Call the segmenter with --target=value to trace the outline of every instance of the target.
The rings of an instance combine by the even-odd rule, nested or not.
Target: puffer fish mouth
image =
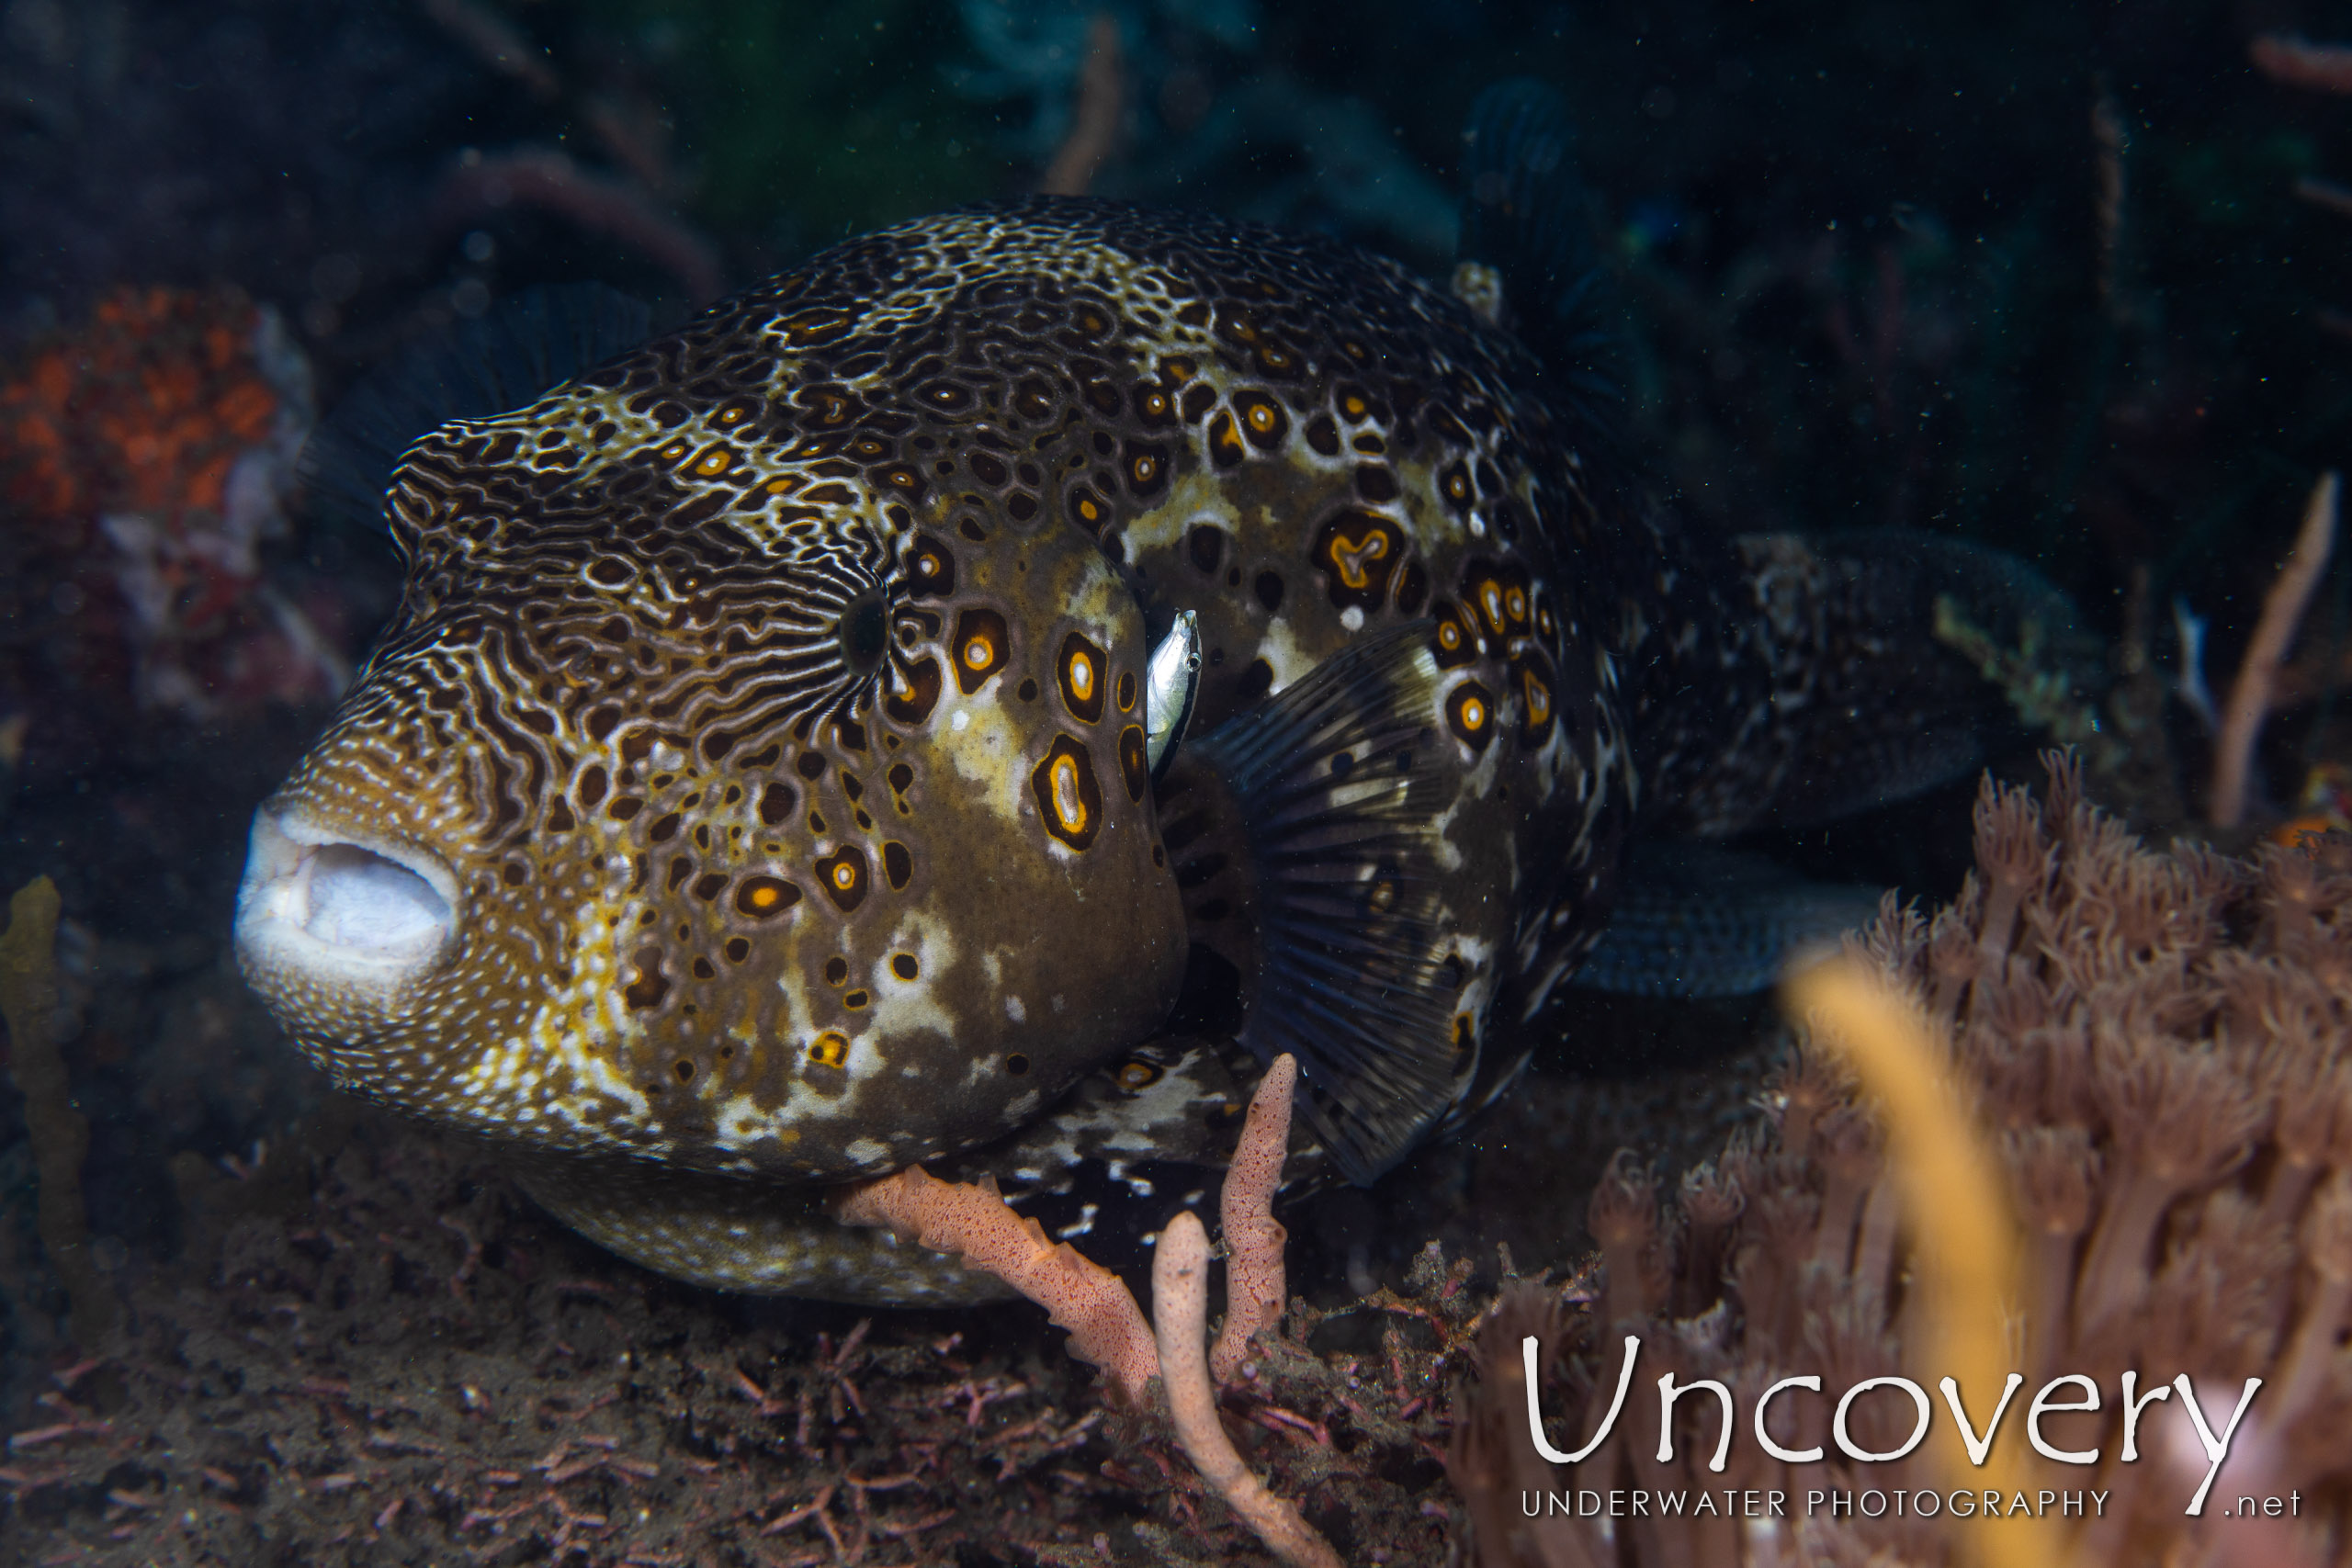
[[[458,898],[456,878],[438,861],[412,848],[328,826],[300,814],[265,807],[256,812],[238,905],[235,941],[247,970],[330,987],[390,993],[427,969],[456,936]]]

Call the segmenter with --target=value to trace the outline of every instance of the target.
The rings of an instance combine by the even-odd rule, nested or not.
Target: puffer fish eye
[[[857,674],[868,674],[879,668],[888,644],[888,616],[879,594],[868,594],[854,602],[842,614],[840,623],[840,645],[843,660]]]

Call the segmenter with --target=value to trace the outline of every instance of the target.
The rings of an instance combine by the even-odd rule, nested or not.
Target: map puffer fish
[[[994,1285],[884,1232],[836,1226],[823,1205],[838,1184],[923,1161],[1084,1225],[1111,1197],[1146,1198],[1156,1220],[1227,1152],[1259,1065],[1289,1051],[1304,1069],[1303,1154],[1366,1181],[1509,1086],[1607,920],[1632,829],[1723,836],[1778,810],[1813,818],[1951,773],[1994,700],[1929,636],[1934,598],[2001,575],[1951,547],[1903,540],[1701,539],[1609,459],[1573,382],[1509,328],[1510,254],[1442,289],[1362,249],[1190,213],[1043,197],[926,217],[846,243],[505,413],[448,421],[406,449],[384,504],[408,577],[399,611],[328,730],[256,818],[238,928],[243,969],[300,1046],[345,1089],[495,1145],[533,1195],[583,1234],[663,1273],[728,1288],[880,1302],[972,1299]],[[1197,678],[1155,691],[1152,651],[1196,626]],[[1153,707],[1182,700],[1190,727],[1156,771]]]

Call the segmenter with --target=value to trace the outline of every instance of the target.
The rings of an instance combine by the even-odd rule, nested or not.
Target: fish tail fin
[[[1519,335],[1553,372],[1566,378],[1568,398],[1590,416],[1614,412],[1622,401],[1624,378],[1619,364],[1623,339],[1612,290],[1592,239],[1589,194],[1576,170],[1574,125],[1565,97],[1549,85],[1522,76],[1487,87],[1473,106],[1464,131],[1463,198],[1455,292],[1480,315]]]
[[[1730,628],[1700,653],[1656,659],[1644,680],[1657,775],[1645,784],[1666,818],[1686,830],[1719,837],[1761,825],[1799,829],[1904,798],[1967,774],[2028,726],[2062,732],[2069,722],[2086,722],[2105,679],[2099,644],[2077,630],[2071,603],[2028,563],[2001,552],[1920,531],[1881,529],[1816,536],[1748,535],[1732,540],[1734,590],[1706,606],[1681,605],[1678,617]],[[1734,736],[1730,746],[1701,744],[1698,736]],[[1711,682],[1697,665],[1703,659],[1718,672]]]

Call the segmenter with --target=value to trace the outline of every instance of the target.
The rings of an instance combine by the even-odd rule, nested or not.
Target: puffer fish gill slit
[[[997,1176],[1012,1198],[1053,1188],[1073,1165],[1220,1159],[1255,1064],[1288,1048],[1306,1064],[1312,1137],[1344,1174],[1365,1179],[1508,1085],[1606,917],[1623,839],[1634,819],[1727,832],[1822,776],[1826,692],[1888,687],[1840,635],[1881,597],[1884,572],[1778,539],[1696,544],[1577,445],[1586,432],[1519,340],[1393,263],[1344,245],[1183,214],[1042,198],[915,220],[840,246],[509,414],[449,423],[409,450],[388,501],[409,581],[396,620],[333,727],[259,817],[239,926],[245,970],[301,1044],[347,1089],[496,1143],[537,1196],[586,1234],[669,1273],[732,1287],[893,1301],[985,1293],[949,1263],[824,1219],[824,1186],[921,1161]],[[1189,739],[1157,783],[1144,760],[1145,670],[1153,637],[1179,609],[1196,612],[1205,657]],[[1886,714],[1879,743],[1918,734],[1917,715]]]

